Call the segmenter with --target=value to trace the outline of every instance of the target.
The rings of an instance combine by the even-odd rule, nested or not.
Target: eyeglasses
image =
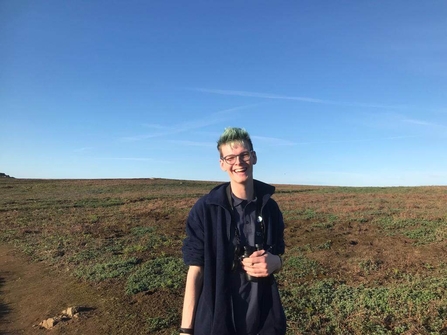
[[[220,158],[226,162],[226,163],[230,165],[234,165],[236,162],[237,157],[239,157],[239,161],[241,161],[248,162],[250,159],[253,151],[246,151],[244,152],[243,152],[238,155],[228,155],[224,157],[222,157]]]

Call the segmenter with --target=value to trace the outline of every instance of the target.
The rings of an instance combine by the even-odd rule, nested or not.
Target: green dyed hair
[[[237,143],[241,144],[248,148],[249,150],[253,150],[253,145],[250,136],[246,130],[242,128],[232,127],[227,127],[224,131],[217,142],[217,148],[220,153],[221,151],[221,146],[226,144],[230,144]]]

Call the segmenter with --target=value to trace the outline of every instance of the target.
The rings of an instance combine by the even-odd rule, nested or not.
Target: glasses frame
[[[254,152],[254,150],[250,150],[248,151],[244,151],[237,155],[231,154],[223,157],[223,156],[220,157],[221,159],[222,160],[229,165],[233,165],[236,164],[237,158],[239,158],[239,162],[244,161],[242,162],[248,163],[251,159]],[[241,156],[245,155],[248,154],[248,158],[247,159],[243,159]],[[228,159],[231,159],[234,158],[234,163],[228,162]]]

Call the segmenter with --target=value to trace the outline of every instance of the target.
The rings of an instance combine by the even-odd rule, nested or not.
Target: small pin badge
[[[259,223],[263,221],[263,220],[262,216],[258,216],[257,218],[257,222]]]

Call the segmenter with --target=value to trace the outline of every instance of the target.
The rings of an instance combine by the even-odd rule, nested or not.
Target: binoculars
[[[234,258],[232,268],[233,271],[237,269],[242,259],[249,257],[254,251],[258,251],[263,249],[263,246],[259,244],[254,245],[256,246],[245,246],[237,245],[235,248],[234,254]],[[248,274],[246,274],[248,282],[249,281],[256,281],[256,278],[251,276]]]

